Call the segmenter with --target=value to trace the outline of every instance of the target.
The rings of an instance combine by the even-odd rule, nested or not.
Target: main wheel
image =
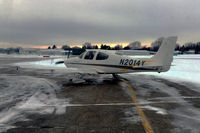
[[[119,75],[116,74],[112,74],[114,79],[120,80],[120,79]]]

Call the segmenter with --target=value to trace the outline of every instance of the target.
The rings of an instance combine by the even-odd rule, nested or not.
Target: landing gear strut
[[[112,74],[114,79],[120,80],[120,76],[116,74]]]

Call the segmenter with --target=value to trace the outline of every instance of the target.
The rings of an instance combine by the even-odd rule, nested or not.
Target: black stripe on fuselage
[[[123,69],[137,70],[157,70],[157,68],[153,69],[154,68],[145,68],[139,67],[125,66],[112,65],[104,64],[93,64],[79,63],[67,63],[69,64],[73,64],[77,65],[75,64],[80,65],[84,65],[97,66],[107,67],[111,67]]]

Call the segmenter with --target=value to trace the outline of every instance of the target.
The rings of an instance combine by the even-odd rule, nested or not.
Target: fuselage
[[[155,61],[151,60],[151,58],[132,58],[128,56],[121,55],[115,54],[115,52],[114,51],[100,50],[88,50],[82,54],[78,57],[70,58],[64,61],[65,65],[68,67],[74,68],[85,69],[93,70],[100,74],[107,74],[122,73],[141,72],[146,72],[159,71],[159,69],[158,65],[155,65]]]
[[[98,73],[106,74],[110,74],[140,72],[165,72],[169,70],[172,62],[173,60],[173,54],[175,47],[177,39],[176,35],[171,37],[165,38],[164,38],[162,43],[158,51],[153,57],[149,58],[132,58],[128,56],[116,54],[115,51],[105,50],[88,50],[86,51],[78,57],[72,58],[70,58],[64,61],[65,65],[68,67],[84,69],[86,69],[90,71],[94,71]]]

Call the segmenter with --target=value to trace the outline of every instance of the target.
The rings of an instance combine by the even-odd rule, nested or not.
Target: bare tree
[[[141,42],[140,41],[137,41],[129,43],[128,47],[131,49],[137,49],[141,48]]]

